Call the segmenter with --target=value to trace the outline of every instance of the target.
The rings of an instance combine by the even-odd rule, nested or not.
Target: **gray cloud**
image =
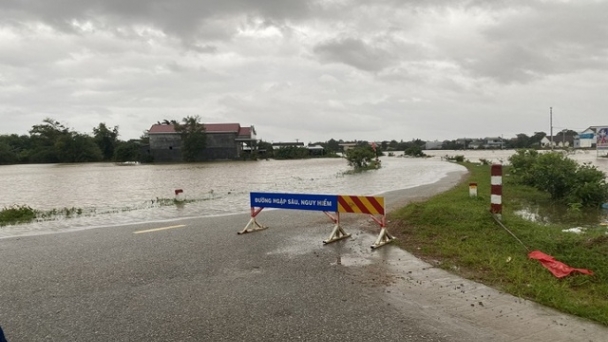
[[[18,0],[9,0],[0,5],[0,12],[8,13],[11,17],[18,18],[13,23],[17,23],[27,20],[39,20],[58,29],[69,31],[73,31],[72,20],[91,21],[102,21],[110,23],[125,23],[156,26],[167,33],[189,38],[200,35],[207,37],[219,39],[232,36],[233,28],[216,24],[233,16],[246,15],[257,16],[278,21],[302,18],[310,14],[312,2],[304,0],[238,0],[224,1],[202,0],[195,1],[187,0],[177,0],[171,1],[155,0],[35,0],[26,2]]]
[[[233,121],[256,125],[259,135],[266,140],[375,139],[441,138],[546,131],[548,106],[554,107],[559,125],[576,129],[601,122],[604,114],[608,55],[607,26],[604,19],[608,3],[603,1],[441,0],[422,1],[406,0],[351,1],[301,0],[166,1],[41,0],[7,0],[0,2],[0,119],[0,134],[25,132],[48,115],[86,133],[101,121],[120,126],[122,138],[136,138],[155,121],[197,115],[210,122]]]
[[[584,2],[528,3],[517,8],[508,8],[496,13],[492,23],[479,31],[483,38],[482,43],[469,50],[456,51],[464,46],[460,43],[447,51],[451,55],[457,57],[462,66],[477,76],[492,78],[502,83],[519,82],[528,82],[551,75],[575,72],[586,69],[597,70],[606,70],[608,66],[607,60],[608,42],[605,38],[608,34],[604,13],[608,12],[608,3],[604,2]]]
[[[394,58],[391,53],[380,48],[375,47],[368,44],[359,39],[351,38],[335,40],[322,43],[314,47],[313,51],[319,56],[321,61],[328,62],[334,62],[343,63],[365,71],[379,71],[390,65],[394,62]]]

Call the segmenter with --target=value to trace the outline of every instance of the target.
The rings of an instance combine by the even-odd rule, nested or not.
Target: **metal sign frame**
[[[250,195],[251,216],[250,220],[243,230],[238,232],[239,236],[243,234],[267,229],[268,227],[261,224],[256,219],[262,210],[266,208],[314,211],[321,211],[325,213],[335,225],[329,237],[322,243],[327,244],[350,237],[352,235],[345,232],[340,223],[340,213],[351,213],[368,214],[381,228],[380,234],[371,248],[373,249],[378,248],[396,239],[386,230],[386,221],[384,201],[384,197],[374,196],[326,195],[314,194],[279,193],[253,192]]]

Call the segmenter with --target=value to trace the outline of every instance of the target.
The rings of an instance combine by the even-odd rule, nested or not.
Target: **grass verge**
[[[540,224],[528,221],[514,214],[521,202],[549,202],[548,196],[531,188],[511,183],[506,167],[503,190],[503,223],[531,250],[540,250],[573,267],[590,269],[596,274],[589,276],[576,274],[562,279],[555,278],[538,261],[528,259],[526,249],[497,224],[493,220],[489,213],[490,201],[490,166],[463,163],[469,170],[469,179],[449,191],[419,203],[413,203],[390,214],[389,231],[398,237],[397,244],[417,256],[428,261],[432,260],[442,268],[469,279],[475,280],[516,296],[525,298],[567,313],[590,319],[608,326],[608,236],[605,229],[590,229],[582,234],[565,233],[561,231],[572,226],[563,224]],[[468,182],[477,182],[480,196],[476,198],[469,198]]]

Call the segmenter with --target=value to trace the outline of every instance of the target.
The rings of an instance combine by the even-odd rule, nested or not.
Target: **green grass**
[[[36,215],[34,210],[28,206],[24,205],[13,205],[15,206],[6,207],[0,210],[0,226],[21,223],[30,222],[35,219]]]
[[[608,236],[605,228],[590,229],[584,234],[563,233],[562,229],[571,228],[572,224],[540,224],[528,221],[514,214],[522,202],[531,202],[552,205],[548,196],[531,188],[515,184],[508,176],[508,168],[505,169],[503,192],[503,222],[530,250],[541,250],[572,267],[589,269],[595,272],[593,276],[575,274],[563,279],[554,278],[538,261],[528,259],[526,249],[494,221],[489,212],[490,204],[490,166],[465,163],[470,172],[469,179],[447,192],[434,197],[425,202],[411,204],[391,214],[389,228],[391,232],[399,237],[398,245],[424,259],[441,261],[440,267],[470,279],[481,282],[517,296],[529,299],[556,309],[608,325]],[[477,182],[480,196],[476,198],[469,198],[468,182]]]
[[[142,209],[142,206],[137,206],[116,208],[106,209],[102,211],[95,208],[86,208],[86,209],[74,207],[68,208],[56,208],[48,210],[41,210],[33,209],[26,205],[15,205],[3,208],[0,212],[0,227],[10,225],[29,223],[35,221],[45,221],[61,219],[67,219],[84,216],[87,217],[99,215],[133,211]],[[213,197],[198,199],[186,199],[179,201],[173,198],[157,198],[146,202],[144,205],[161,207],[174,206],[180,207],[194,202],[213,200]]]

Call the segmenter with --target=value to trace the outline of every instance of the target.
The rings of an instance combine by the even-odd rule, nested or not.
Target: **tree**
[[[517,134],[516,138],[512,147],[513,148],[519,148],[517,149],[531,147],[530,140],[530,136],[529,138],[526,134],[520,133],[521,134]]]
[[[272,158],[273,156],[273,147],[271,143],[263,140],[260,140],[257,144],[258,151],[259,151],[261,156],[264,158]]]
[[[142,132],[142,134],[139,139],[141,143],[141,144],[145,145],[149,145],[150,143],[149,135],[148,130],[146,130]]]
[[[307,148],[303,147],[290,146],[281,147],[273,150],[273,154],[274,158],[279,160],[286,159],[303,159],[309,157],[309,152]]]
[[[339,142],[332,138],[325,144],[324,145],[324,149],[325,147],[327,151],[337,152],[341,151],[340,150]]]
[[[106,161],[112,160],[114,156],[114,152],[116,145],[118,141],[118,126],[114,126],[112,130],[107,127],[105,123],[100,123],[98,127],[94,127],[93,130],[94,140],[97,145],[101,151],[103,156],[103,160]]]
[[[7,142],[0,140],[0,165],[7,164],[12,164],[17,163],[18,159],[18,157],[11,147]],[[0,138],[4,138],[1,135]]]
[[[60,161],[57,152],[56,145],[60,138],[69,134],[69,130],[61,123],[50,118],[45,118],[42,124],[33,126],[29,132],[32,143],[32,152],[29,156],[30,162],[41,163],[55,163]]]
[[[465,146],[460,141],[456,140],[444,140],[442,144],[442,149],[445,150],[461,150],[465,148]]]
[[[346,158],[349,165],[353,167],[357,170],[364,169],[368,168],[376,157],[376,155],[369,144],[368,146],[358,146],[352,149],[349,149],[346,154]]]
[[[423,151],[421,147],[417,144],[413,144],[411,147],[407,148],[404,152],[405,155],[415,157],[425,157],[427,156]]]
[[[30,152],[30,145],[31,139],[26,135],[22,135],[13,134],[9,135],[0,135],[0,164],[13,164],[22,162],[27,161],[27,158]]]
[[[530,147],[540,147],[541,143],[541,141],[546,135],[546,133],[544,132],[535,132],[533,136],[530,137],[529,144]]]
[[[141,161],[140,150],[140,144],[134,141],[124,142],[119,141],[114,151],[114,155],[113,159],[117,162],[134,161]]]
[[[55,145],[59,162],[75,163],[78,162],[95,162],[103,160],[103,154],[92,137],[83,134],[72,132],[71,133],[63,135],[59,138]]]
[[[183,118],[183,124],[174,123],[175,131],[181,133],[182,147],[182,157],[185,162],[192,162],[196,161],[206,147],[206,136],[203,124],[199,123],[200,118],[198,115],[193,117],[190,116]]]

